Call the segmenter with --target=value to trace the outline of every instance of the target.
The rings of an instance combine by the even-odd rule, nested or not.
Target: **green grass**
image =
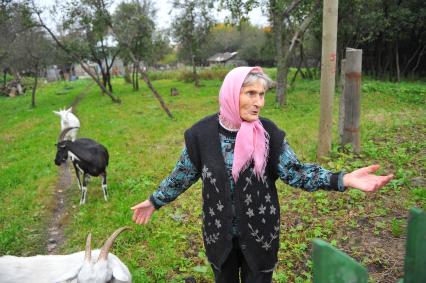
[[[132,230],[123,233],[117,240],[113,250],[129,267],[136,282],[182,282],[185,277],[194,277],[199,282],[211,282],[213,277],[203,249],[201,237],[201,183],[197,183],[174,202],[155,213],[149,225],[137,226],[131,222],[131,206],[147,198],[174,166],[183,147],[183,131],[199,119],[218,110],[217,95],[221,82],[217,80],[203,80],[201,88],[197,89],[191,84],[169,79],[153,81],[154,86],[162,96],[176,119],[169,119],[146,86],[136,93],[119,78],[114,83],[115,95],[123,101],[116,105],[107,97],[101,95],[94,84],[78,105],[76,113],[81,122],[80,137],[90,137],[104,144],[110,152],[110,165],[108,169],[110,200],[104,203],[99,179],[93,178],[89,185],[88,204],[78,207],[79,196],[75,181],[69,193],[68,216],[64,224],[66,241],[59,252],[68,253],[84,249],[85,238],[90,231],[93,236],[93,246],[99,247],[112,231],[121,226],[131,226]],[[379,193],[369,195],[354,190],[343,194],[322,192],[306,193],[277,182],[281,203],[282,232],[278,266],[274,278],[275,282],[309,282],[311,277],[310,238],[320,237],[343,249],[368,266],[376,264],[381,256],[364,243],[354,245],[351,241],[362,231],[371,231],[371,236],[379,236],[384,243],[391,238],[403,242],[408,207],[415,206],[426,208],[425,188],[413,187],[410,180],[415,177],[426,178],[425,165],[425,107],[426,85],[422,83],[408,83],[396,84],[365,80],[363,84],[362,107],[362,156],[354,156],[348,151],[340,151],[334,145],[331,157],[323,166],[333,170],[350,170],[373,163],[382,164],[382,173],[395,172],[397,178]],[[0,254],[29,255],[46,252],[46,230],[54,205],[54,189],[57,183],[58,168],[52,163],[56,152],[55,144],[60,130],[59,118],[51,112],[68,105],[84,90],[89,81],[81,80],[67,83],[60,82],[41,86],[37,93],[36,108],[30,109],[31,97],[0,98]],[[280,110],[274,107],[275,101],[273,92],[269,92],[262,115],[273,120],[278,126],[286,131],[287,138],[301,160],[308,162],[315,161],[319,122],[319,81],[298,81],[288,94],[288,105]],[[177,87],[180,96],[170,97],[170,87]],[[334,121],[336,133],[338,99],[336,95]]]

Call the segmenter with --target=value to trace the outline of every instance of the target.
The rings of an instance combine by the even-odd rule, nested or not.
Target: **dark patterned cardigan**
[[[252,269],[261,271],[272,270],[276,264],[279,241],[279,207],[278,198],[275,186],[275,180],[279,177],[284,181],[294,186],[302,187],[311,191],[320,188],[344,190],[340,184],[342,175],[334,174],[315,164],[301,164],[297,159],[284,138],[284,133],[280,130],[269,120],[261,119],[262,124],[270,136],[270,150],[265,175],[259,181],[255,176],[251,166],[241,174],[236,185],[231,177],[230,172],[232,167],[233,149],[236,133],[227,131],[220,127],[216,115],[205,118],[196,124],[185,133],[186,148],[173,173],[160,184],[160,188],[151,196],[151,200],[157,208],[173,200],[201,176],[203,180],[203,237],[206,250],[210,262],[217,267],[221,266],[232,247],[232,237],[236,235],[240,237],[241,249]]]

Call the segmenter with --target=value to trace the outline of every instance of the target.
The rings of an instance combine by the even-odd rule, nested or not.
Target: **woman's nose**
[[[258,107],[262,106],[263,102],[263,100],[261,96],[260,95],[256,95],[254,98],[254,102],[252,103],[256,106],[260,106]]]

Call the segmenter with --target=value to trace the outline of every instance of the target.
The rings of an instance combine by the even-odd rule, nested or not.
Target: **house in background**
[[[207,59],[209,66],[220,65],[233,65],[237,67],[247,65],[247,61],[241,60],[236,59],[238,52],[226,52],[224,53],[218,53],[212,56]]]

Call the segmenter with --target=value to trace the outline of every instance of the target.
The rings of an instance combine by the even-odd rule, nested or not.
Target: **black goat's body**
[[[55,164],[59,165],[64,162],[70,157],[75,169],[79,187],[81,192],[80,204],[86,203],[87,187],[89,176],[95,176],[93,177],[101,176],[102,180],[102,187],[105,199],[106,201],[108,196],[107,189],[107,175],[106,171],[109,161],[109,155],[107,149],[102,145],[91,139],[85,138],[81,138],[74,141],[67,141],[69,140],[60,141],[57,145],[57,149],[58,149],[55,160]]]
[[[109,155],[107,149],[102,145],[91,139],[85,138],[80,138],[68,144],[68,151],[72,152],[78,159],[73,160],[82,171],[87,173],[92,176],[96,177],[105,172],[108,165],[109,159]]]

